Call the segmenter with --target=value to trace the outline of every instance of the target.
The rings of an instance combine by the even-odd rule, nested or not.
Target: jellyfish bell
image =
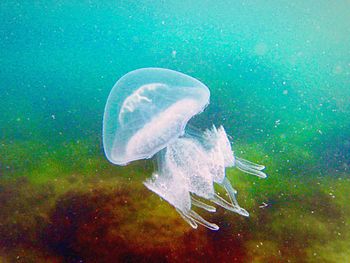
[[[185,127],[188,121],[195,115],[203,111],[205,107],[209,104],[210,93],[208,88],[198,80],[189,76],[173,70],[158,68],[146,68],[133,71],[120,78],[110,92],[105,109],[103,123],[103,142],[105,154],[110,162],[119,165],[125,165],[132,161],[137,160],[150,158],[177,138],[184,134]]]

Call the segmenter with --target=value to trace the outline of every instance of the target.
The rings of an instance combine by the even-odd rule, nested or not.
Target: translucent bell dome
[[[128,73],[118,80],[109,95],[105,108],[103,124],[103,142],[105,154],[110,162],[119,165],[125,165],[132,161],[137,160],[150,158],[180,136],[184,134],[185,127],[188,121],[195,115],[203,111],[205,107],[209,104],[210,93],[208,88],[202,83],[196,79],[189,76],[173,70],[158,68],[143,68]]]

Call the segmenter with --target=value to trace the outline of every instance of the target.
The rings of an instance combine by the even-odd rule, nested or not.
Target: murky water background
[[[177,262],[198,260],[235,262],[345,262],[350,259],[350,208],[348,203],[350,152],[350,34],[349,1],[205,1],[1,1],[0,6],[0,221],[0,262],[74,262],[159,261]],[[101,142],[102,117],[106,98],[115,81],[127,72],[142,67],[165,67],[183,72],[199,79],[211,89],[211,103],[205,112],[193,119],[191,123],[203,129],[212,123],[224,126],[233,139],[235,150],[241,157],[267,165],[268,179],[261,180],[232,169],[227,174],[239,192],[239,203],[252,213],[248,219],[219,209],[217,215],[205,215],[220,225],[220,232],[212,232],[206,229],[192,230],[169,205],[144,187],[141,182],[150,175],[153,168],[151,162],[141,161],[126,167],[115,167],[104,159]]]

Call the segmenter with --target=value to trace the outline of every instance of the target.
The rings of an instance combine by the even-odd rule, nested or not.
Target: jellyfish
[[[159,68],[145,68],[130,72],[117,81],[109,95],[105,109],[103,123],[103,143],[105,155],[110,162],[117,165],[125,165],[136,160],[155,158],[157,165],[157,170],[143,183],[147,188],[157,194],[177,209],[182,218],[194,228],[200,224],[214,231],[220,229],[217,225],[206,220],[193,210],[193,207],[198,207],[210,212],[215,212],[217,208],[202,201],[198,197],[244,216],[249,216],[248,212],[239,206],[236,198],[237,192],[232,186],[225,174],[225,169],[229,167],[236,167],[245,172],[265,178],[264,166],[253,163],[235,156],[225,130],[221,125],[218,129],[214,126],[204,132],[193,129],[187,124],[192,117],[202,112],[209,103],[210,92],[208,88],[200,81],[187,75],[172,70]],[[230,200],[228,201],[215,192],[214,183],[221,185],[226,191]]]

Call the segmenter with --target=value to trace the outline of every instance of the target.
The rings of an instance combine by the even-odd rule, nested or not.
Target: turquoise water
[[[4,238],[0,245],[0,260],[12,260],[19,255],[27,263],[29,258],[37,262],[47,257],[57,260],[80,259],[91,262],[100,256],[107,262],[116,252],[137,261],[136,254],[160,261],[163,255],[171,262],[184,258],[198,260],[202,254],[190,254],[196,248],[224,261],[256,262],[297,260],[293,255],[303,255],[307,262],[319,260],[333,262],[350,259],[350,251],[345,242],[349,242],[350,209],[346,201],[349,187],[350,140],[350,34],[349,1],[172,1],[38,1],[34,3],[25,1],[1,1],[0,6],[0,130],[0,198],[3,202],[0,231]],[[130,71],[141,67],[162,67],[176,70],[197,78],[208,86],[211,92],[211,103],[205,112],[193,119],[192,123],[201,129],[222,124],[232,137],[235,151],[245,158],[266,165],[269,178],[265,181],[230,173],[233,180],[237,176],[241,202],[256,211],[248,222],[235,216],[223,214],[219,217],[228,226],[220,234],[210,233],[200,230],[193,234],[179,219],[180,229],[174,226],[176,234],[165,233],[152,221],[151,233],[158,233],[150,246],[139,240],[125,252],[96,250],[93,254],[85,254],[94,247],[93,242],[73,244],[69,253],[52,245],[47,248],[34,219],[25,226],[23,218],[41,218],[40,225],[55,227],[53,216],[71,195],[96,189],[110,189],[106,197],[98,192],[86,200],[109,198],[117,208],[109,215],[113,223],[104,222],[102,229],[127,243],[118,230],[110,231],[119,212],[118,203],[110,196],[115,196],[122,178],[126,179],[125,187],[136,188],[129,193],[131,199],[141,196],[148,198],[170,233],[177,215],[172,213],[168,222],[166,215],[172,208],[143,189],[141,183],[152,171],[152,165],[147,162],[136,163],[129,168],[118,168],[108,163],[103,155],[101,136],[103,110],[110,90],[118,78]],[[183,233],[189,234],[186,256],[180,255],[172,239],[183,240]],[[122,233],[139,232],[140,223],[125,220]],[[27,239],[15,238],[16,234],[29,228],[34,232]],[[259,232],[269,235],[281,235],[275,240],[263,240]],[[141,217],[148,211],[136,205],[134,213]],[[257,208],[262,201],[272,206],[262,212]],[[260,242],[268,243],[270,249],[256,250]],[[113,245],[116,238],[105,238],[102,243]],[[67,236],[76,236],[69,229],[59,230]],[[159,239],[165,242],[161,250],[156,250]],[[11,223],[17,216],[14,207],[24,216]],[[306,245],[301,248],[296,244],[306,239]],[[249,233],[237,239],[238,231]],[[226,256],[220,254],[218,244],[222,246]],[[260,229],[257,222],[267,224],[266,228]],[[308,225],[298,231],[298,223]],[[149,234],[147,226],[142,225],[142,230]],[[29,208],[39,206],[40,213]],[[103,206],[98,202],[90,201],[97,207]],[[35,247],[33,253],[23,248]],[[41,192],[47,189],[49,198]],[[240,249],[230,249],[231,244]],[[195,239],[200,245],[192,245]]]

